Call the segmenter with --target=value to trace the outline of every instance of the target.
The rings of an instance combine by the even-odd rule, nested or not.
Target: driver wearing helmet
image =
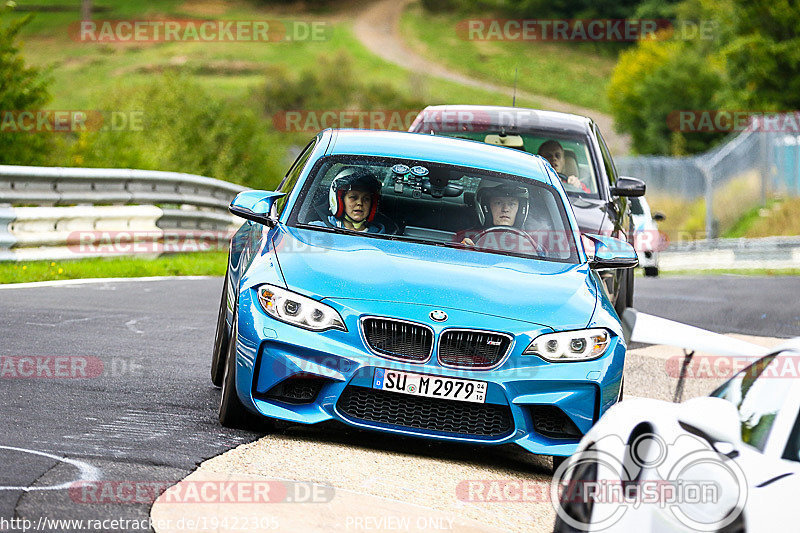
[[[380,199],[381,182],[367,169],[356,167],[352,167],[340,171],[332,181],[329,190],[329,204],[330,214],[326,220],[316,223],[358,232],[379,233],[386,233],[384,225],[374,220],[376,215]]]
[[[481,227],[461,231],[457,233],[453,240],[469,246],[476,246],[473,237],[493,227],[499,227],[510,226],[521,229],[527,217],[529,208],[529,193],[525,187],[484,179],[480,184],[475,195],[475,206]]]

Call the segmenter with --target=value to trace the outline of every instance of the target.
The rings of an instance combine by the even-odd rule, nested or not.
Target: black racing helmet
[[[512,183],[483,179],[480,184],[476,192],[475,201],[475,206],[481,226],[489,227],[494,225],[492,220],[490,204],[492,198],[501,197],[508,197],[517,198],[519,202],[519,208],[513,226],[518,228],[522,227],[527,217],[529,208],[529,193],[527,188]]]

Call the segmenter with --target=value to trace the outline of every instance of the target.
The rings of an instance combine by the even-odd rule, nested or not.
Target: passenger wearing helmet
[[[331,183],[329,190],[329,205],[330,215],[321,224],[359,232],[378,233],[386,233],[384,225],[374,220],[376,215],[380,199],[381,182],[367,169],[356,167],[352,167],[340,171]]]
[[[471,246],[475,246],[474,236],[492,227],[510,226],[521,229],[527,217],[529,208],[529,194],[527,188],[509,183],[505,183],[484,179],[479,186],[475,195],[475,206],[477,213],[480,227],[462,231],[457,233],[453,240]]]

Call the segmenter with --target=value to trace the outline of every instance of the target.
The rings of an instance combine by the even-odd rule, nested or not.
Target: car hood
[[[429,305],[433,308],[448,308],[510,318],[544,326],[567,329],[585,327],[591,320],[597,301],[597,291],[587,264],[570,264],[513,257],[402,241],[297,228],[283,227],[275,235],[273,244],[282,273],[289,289],[317,298],[354,299]]]

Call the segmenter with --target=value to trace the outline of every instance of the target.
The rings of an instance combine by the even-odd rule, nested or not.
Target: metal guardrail
[[[762,238],[715,239],[673,243],[660,255],[660,269],[665,270],[747,269],[800,269],[800,237],[766,237]]]
[[[142,170],[14,166],[0,165],[0,260],[64,259],[92,256],[125,254],[126,244],[148,242],[150,252],[156,254],[172,250],[162,242],[176,237],[217,241],[221,245],[227,240],[232,229],[240,225],[241,220],[229,214],[227,208],[233,197],[245,187],[207,177],[181,173]],[[203,248],[195,246],[184,251],[191,251]]]
[[[124,169],[110,169],[18,166],[0,165],[0,203],[35,205],[114,204],[174,204],[213,208],[225,212],[232,197],[245,188],[234,184],[206,177],[182,173]]]

